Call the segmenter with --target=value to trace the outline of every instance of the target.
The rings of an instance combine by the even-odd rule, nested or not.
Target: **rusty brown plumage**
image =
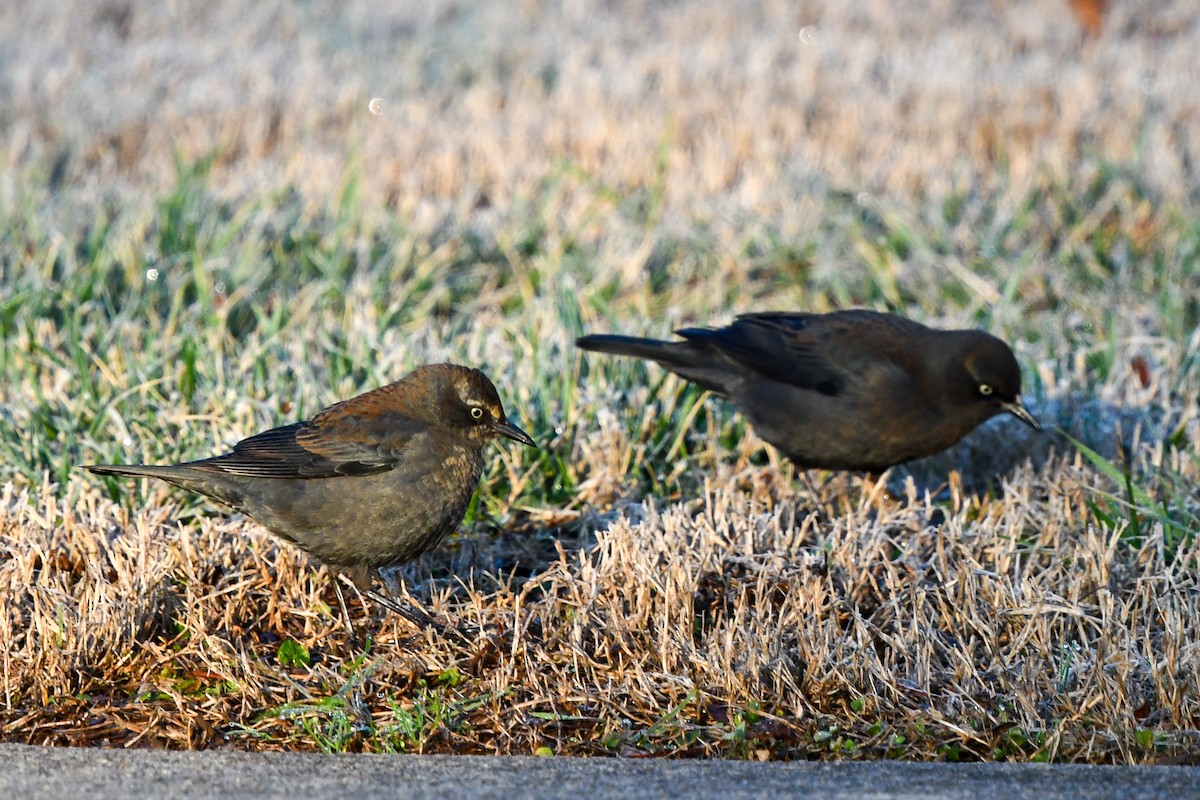
[[[155,477],[215,499],[241,511],[276,534],[344,573],[362,590],[406,616],[411,612],[370,591],[370,581],[376,570],[405,563],[432,549],[459,525],[482,473],[484,447],[499,435],[533,446],[530,436],[508,420],[493,383],[479,370],[451,364],[421,366],[396,382],[326,408],[308,420],[265,431],[240,442],[228,454],[176,465],[99,465],[85,467],[95,474]]]

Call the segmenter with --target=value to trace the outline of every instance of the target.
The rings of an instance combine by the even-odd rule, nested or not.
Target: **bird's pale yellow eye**
[[[981,395],[986,397],[991,395],[993,393],[993,389],[990,385],[986,384],[981,384],[979,387],[979,392]]]
[[[480,407],[476,406],[471,408],[470,412],[473,419],[478,420],[482,419],[484,415],[484,410]]]

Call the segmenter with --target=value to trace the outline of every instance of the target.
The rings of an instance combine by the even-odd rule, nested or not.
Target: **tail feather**
[[[148,477],[163,480],[183,488],[212,495],[215,487],[211,476],[197,469],[192,464],[168,465],[149,465],[133,464],[131,465],[85,465],[83,468],[97,475],[139,477]]]
[[[84,469],[98,475],[115,476],[146,477],[160,479],[180,488],[207,496],[240,510],[246,511],[246,485],[217,471],[207,470],[200,466],[203,462],[192,462],[178,465],[85,465]]]
[[[134,465],[84,465],[83,468],[95,474],[102,475],[144,477],[152,477],[167,480],[181,476],[178,468],[172,466]]]
[[[674,350],[680,343],[637,337],[603,334],[579,337],[576,342],[577,346],[585,350],[649,359],[668,365],[680,360],[678,355]]]
[[[630,356],[655,361],[672,372],[706,389],[722,394],[726,393],[726,385],[731,376],[726,372],[727,362],[723,359],[714,357],[704,345],[686,341],[666,341],[618,335],[603,334],[582,336],[575,341],[580,349],[624,356]]]

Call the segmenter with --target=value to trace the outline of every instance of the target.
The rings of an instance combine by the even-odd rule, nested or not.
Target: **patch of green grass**
[[[1176,552],[1191,546],[1200,530],[1200,511],[1196,506],[1195,485],[1187,480],[1163,471],[1155,491],[1145,489],[1135,477],[1127,460],[1120,464],[1107,459],[1085,444],[1067,436],[1072,443],[1099,472],[1119,488],[1115,491],[1095,487],[1091,490],[1097,499],[1089,504],[1097,519],[1111,529],[1121,531],[1122,540],[1134,548],[1140,547],[1144,538],[1144,525],[1157,523],[1163,527],[1165,545],[1172,560]]]

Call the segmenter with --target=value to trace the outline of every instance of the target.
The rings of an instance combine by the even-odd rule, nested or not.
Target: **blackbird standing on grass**
[[[802,468],[880,472],[891,466],[945,450],[989,418],[1006,411],[1037,430],[1041,426],[1020,403],[1021,375],[1013,352],[1001,339],[977,330],[937,330],[892,314],[857,309],[821,314],[773,312],[741,315],[729,326],[718,329],[689,328],[676,332],[684,341],[663,341],[615,335],[589,335],[576,340],[582,349],[649,359],[688,380],[725,397],[741,409],[760,436]]]
[[[422,625],[435,624],[427,615],[369,590],[371,577],[378,569],[403,564],[434,548],[459,525],[482,473],[484,447],[498,435],[535,447],[533,439],[506,418],[494,384],[479,370],[451,364],[421,366],[396,382],[328,407],[309,420],[269,430],[239,442],[229,454],[171,466],[133,465],[86,466],[93,474],[155,477],[228,504],[348,577],[373,600]],[[348,633],[353,634],[340,586],[334,581]]]

